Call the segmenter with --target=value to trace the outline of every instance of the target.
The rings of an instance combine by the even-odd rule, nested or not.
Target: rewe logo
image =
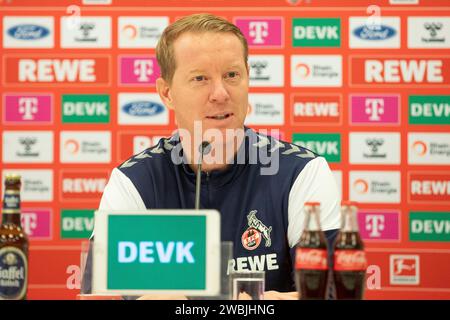
[[[442,75],[442,70],[443,64],[441,60],[399,60],[387,59],[383,61],[373,59],[365,60],[365,81],[368,83],[376,82],[381,83],[421,83],[425,82],[432,83],[443,83],[444,79]]]
[[[48,123],[52,121],[52,96],[43,94],[31,95],[33,94],[4,94],[4,104],[3,108],[4,116],[4,123],[24,124],[27,123]]]
[[[399,213],[398,211],[384,210],[372,210],[358,211],[358,223],[361,236],[364,240],[379,241],[385,241],[400,240],[400,232]]]
[[[61,200],[66,201],[76,201],[80,200],[87,201],[97,201],[100,199],[109,178],[109,173],[105,170],[101,171],[97,170],[96,171],[86,170],[62,170],[60,184],[62,186],[61,193]]]
[[[439,203],[450,203],[450,174],[444,173],[420,172],[410,172],[408,177],[410,189],[409,192],[409,202]]]
[[[336,96],[330,95],[299,95],[295,94],[291,96],[293,114],[292,119],[292,124],[339,124],[341,121],[341,111],[342,105],[341,100],[341,96],[337,95]]]
[[[420,283],[420,272],[419,255],[390,255],[390,284],[417,285]]]
[[[156,81],[160,74],[160,70],[155,56],[135,56],[131,57],[120,57],[120,73],[119,80],[121,84],[130,85],[135,85],[139,84],[144,85],[155,85]]]
[[[368,84],[399,84],[410,85],[414,84],[431,85],[444,85],[446,86],[450,84],[450,58],[446,57],[439,59],[419,58],[400,58],[396,57],[388,58],[362,58],[352,57],[350,62],[352,67],[351,78],[351,84],[357,85]]]
[[[167,130],[163,131],[153,131],[152,129],[152,134],[143,131],[129,132],[119,132],[118,137],[118,152],[119,162],[122,162],[134,155],[138,154],[148,148],[153,146],[157,144],[162,137],[171,137],[171,131]]]
[[[248,42],[249,47],[281,47],[283,44],[283,18],[258,18],[235,18],[234,21],[235,25],[239,28],[246,38]]]
[[[72,82],[94,82],[96,79],[94,71],[95,61],[91,59],[69,60],[70,59],[58,60],[42,59],[37,61],[29,59],[23,59],[19,61],[19,82],[53,82],[57,81],[61,82],[65,81]]]
[[[398,124],[400,120],[400,96],[398,95],[351,95],[350,100],[351,106],[350,111],[350,120],[352,124]]]
[[[88,178],[90,179],[77,178],[73,179],[69,178],[65,178],[63,181],[63,192],[72,193],[101,193],[104,189],[108,179],[96,179]]]
[[[133,154],[137,154],[152,146],[157,144],[159,140],[164,137],[155,136],[151,138],[152,137],[144,136],[134,136],[133,139]]]
[[[110,62],[109,57],[81,58],[75,58],[72,56],[69,58],[64,58],[60,55],[52,58],[24,58],[13,56],[9,56],[5,57],[3,66],[5,71],[5,83],[13,85],[26,84],[52,83],[52,85],[57,83],[64,84],[89,83],[95,83],[95,85],[104,85],[109,83],[109,76]]]

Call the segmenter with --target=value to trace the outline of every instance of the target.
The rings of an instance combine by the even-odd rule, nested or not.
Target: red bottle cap
[[[309,202],[305,202],[305,206],[320,206],[320,202],[319,202],[307,201]]]
[[[356,201],[344,200],[342,202],[341,200],[341,205],[350,206],[356,206],[359,204]]]

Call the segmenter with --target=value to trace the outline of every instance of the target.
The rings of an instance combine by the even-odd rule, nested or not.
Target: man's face
[[[197,120],[201,123],[203,131],[213,128],[219,129],[225,137],[225,129],[242,129],[248,107],[248,91],[249,81],[247,68],[244,60],[243,47],[238,38],[230,33],[217,33],[207,32],[203,33],[183,33],[174,43],[173,48],[177,67],[170,85],[163,80],[159,78],[158,90],[165,104],[174,111],[179,129],[187,129],[194,138],[194,124]]]

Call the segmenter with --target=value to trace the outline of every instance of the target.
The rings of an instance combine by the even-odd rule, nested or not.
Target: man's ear
[[[163,78],[159,77],[156,81],[156,88],[159,95],[162,101],[166,106],[168,108],[173,110],[173,101],[171,95],[169,83],[165,80]]]

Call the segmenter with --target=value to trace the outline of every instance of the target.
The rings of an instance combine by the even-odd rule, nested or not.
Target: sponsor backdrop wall
[[[304,145],[325,156],[334,172],[344,199],[359,201],[359,226],[367,248],[369,262],[366,297],[370,299],[413,298],[450,299],[450,67],[450,2],[434,0],[332,1],[309,0],[245,1],[127,1],[109,0],[57,1],[11,0],[1,2],[1,108],[1,175],[15,170],[22,174],[23,226],[30,237],[29,299],[72,299],[79,292],[81,243],[88,238],[93,228],[93,216],[111,169],[132,155],[150,146],[161,136],[168,136],[175,127],[174,115],[164,107],[156,93],[155,81],[160,71],[155,58],[155,46],[162,31],[168,24],[187,14],[208,11],[222,16],[240,26],[250,45],[250,105],[247,125],[257,129],[280,129],[282,139]]]

